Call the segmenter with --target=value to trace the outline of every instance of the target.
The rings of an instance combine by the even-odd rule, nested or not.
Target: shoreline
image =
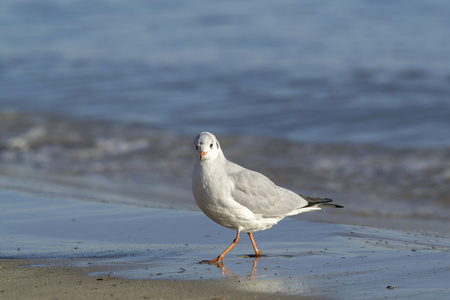
[[[445,299],[450,293],[446,280],[450,272],[450,240],[440,234],[432,233],[406,232],[352,225],[314,222],[289,218],[270,229],[255,233],[255,239],[264,256],[257,260],[247,255],[252,253],[251,243],[244,238],[225,258],[221,267],[198,264],[201,260],[216,257],[234,238],[233,232],[214,223],[200,212],[139,207],[130,205],[102,203],[20,193],[0,189],[2,202],[0,234],[3,240],[0,246],[1,269],[0,290],[0,298],[37,298],[52,295],[67,298],[94,297],[102,299],[127,297],[127,291],[136,290],[136,298],[143,297],[180,298],[179,291],[188,298],[210,299],[215,297],[252,298],[297,297],[364,299],[369,293],[374,298],[395,297],[399,299],[419,299],[431,293]],[[155,297],[148,294],[148,290],[155,290]],[[87,285],[80,291],[79,281]],[[394,290],[385,289],[390,285],[395,286]],[[115,291],[117,286],[123,287],[120,292]]]
[[[191,191],[183,187],[175,187],[167,188],[167,184],[151,183],[147,186],[140,184],[116,185],[104,178],[87,176],[87,177],[52,174],[52,172],[39,172],[31,168],[7,165],[0,173],[0,190],[8,190],[13,192],[53,198],[63,198],[96,203],[105,203],[147,208],[177,210],[196,212],[200,211],[191,195]],[[356,213],[348,208],[343,210],[325,209],[318,212],[305,213],[289,217],[287,219],[305,220],[313,222],[321,222],[362,226],[384,229],[414,232],[427,232],[447,235],[450,231],[450,219],[443,218],[429,217],[408,213],[404,215],[395,215],[385,214],[379,211],[375,212],[361,211]],[[341,193],[333,192],[336,204],[343,204],[344,207],[359,204],[354,201],[348,201],[348,199],[359,199],[363,196],[359,193]],[[314,195],[318,192],[305,190],[304,194]],[[446,211],[448,206],[442,205],[441,211]]]

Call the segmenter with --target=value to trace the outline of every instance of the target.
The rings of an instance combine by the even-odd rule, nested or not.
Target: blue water
[[[0,4],[0,109],[34,112],[57,112],[79,117],[145,123],[193,137],[202,129],[222,134],[274,137],[301,142],[326,143],[367,143],[395,147],[425,148],[450,145],[450,41],[448,37],[450,5],[448,1],[240,1],[166,1],[2,0]]]

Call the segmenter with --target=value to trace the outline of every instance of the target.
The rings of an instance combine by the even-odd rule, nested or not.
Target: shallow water
[[[401,299],[422,299],[431,294],[445,299],[449,293],[448,281],[449,265],[449,239],[440,234],[396,231],[340,224],[319,223],[295,220],[284,220],[269,230],[253,234],[264,255],[258,259],[247,256],[254,251],[246,235],[225,257],[223,265],[218,266],[197,263],[204,259],[211,259],[220,253],[234,238],[234,232],[215,224],[201,213],[172,210],[144,208],[134,206],[71,200],[60,196],[54,197],[0,190],[0,197],[2,201],[0,235],[2,239],[0,246],[0,258],[34,260],[33,264],[24,267],[46,268],[51,267],[80,268],[99,279],[106,280],[110,278],[185,280],[216,280],[230,289],[273,294],[284,294],[331,298],[366,299],[368,294],[375,298],[395,297]]]
[[[97,201],[94,196],[98,192],[106,192],[109,196],[100,201],[125,203],[142,206],[189,209],[197,209],[192,197],[190,183],[193,161],[192,138],[184,135],[153,128],[147,125],[135,125],[106,121],[87,120],[42,114],[2,113],[1,117],[0,186],[37,192],[53,193]],[[352,217],[362,219],[369,217],[379,221],[372,225],[381,226],[388,220],[403,220],[412,223],[426,220],[448,224],[449,218],[445,211],[449,204],[450,148],[410,149],[393,149],[375,145],[333,144],[306,144],[277,139],[243,136],[219,136],[225,155],[231,160],[267,175],[278,184],[305,195],[318,195],[330,197],[347,208],[337,213],[326,210],[316,219],[338,222],[351,222]]]

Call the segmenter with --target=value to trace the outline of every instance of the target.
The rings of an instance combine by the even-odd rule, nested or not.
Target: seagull
[[[252,233],[270,228],[286,217],[309,211],[319,210],[323,207],[329,207],[342,208],[343,206],[331,204],[332,200],[328,198],[303,196],[297,194],[287,189],[278,186],[261,173],[247,169],[226,159],[217,138],[210,132],[202,132],[194,139],[195,151],[195,159],[192,178],[192,187],[193,195],[198,206],[210,219],[227,228],[237,231],[236,237],[228,248],[213,260],[205,260],[200,263],[216,264],[221,262],[226,254],[239,242],[240,232],[248,233],[257,258],[261,256],[261,252],[257,247]]]

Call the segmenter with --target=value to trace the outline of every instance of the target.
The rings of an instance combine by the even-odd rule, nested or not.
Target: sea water
[[[220,138],[226,157],[266,174],[278,183],[301,193],[306,190],[330,196],[339,195],[348,208],[363,216],[374,214],[387,217],[448,219],[441,206],[450,204],[450,76],[449,3],[445,1],[226,1],[147,1],[3,0],[0,4],[0,158],[6,175],[5,166],[23,166],[36,170],[46,170],[58,175],[102,176],[107,180],[128,182],[144,189],[148,182],[180,188],[188,194],[192,157],[191,148],[194,137],[201,131],[211,131]]]

